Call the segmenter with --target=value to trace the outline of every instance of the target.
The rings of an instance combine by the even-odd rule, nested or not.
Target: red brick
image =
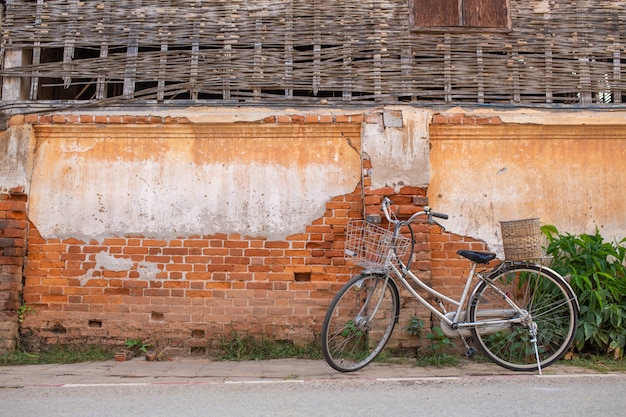
[[[160,247],[167,246],[167,241],[165,240],[147,239],[145,239],[141,242],[142,246],[153,247]]]
[[[7,200],[0,199],[0,211],[6,211],[10,212],[13,211],[20,212],[24,212],[26,208],[26,203],[25,201]]]
[[[188,271],[192,271],[193,269],[192,265],[186,264],[168,264],[164,266],[167,271],[184,271],[182,272]]]
[[[52,122],[54,123],[61,124],[66,122],[66,119],[64,115],[52,115]]]
[[[289,248],[290,246],[288,242],[268,241],[266,241],[264,246],[267,248],[272,249],[278,249]]]
[[[167,247],[163,249],[163,254],[166,255],[186,255],[190,252],[188,248],[177,248]]]
[[[305,117],[302,115],[292,115],[291,118],[292,123],[297,124],[304,124],[305,122]]]
[[[124,247],[122,253],[130,255],[147,255],[148,253],[148,248],[144,247]]]
[[[185,240],[183,244],[186,247],[208,247],[209,243],[209,241],[205,239],[188,239],[190,240]]]
[[[27,123],[34,124],[39,122],[39,115],[35,114],[28,114],[24,116],[24,122]]]
[[[66,303],[67,301],[67,296],[63,295],[61,295],[45,294],[41,296],[41,302],[46,303]]]
[[[188,297],[208,298],[212,298],[212,291],[208,290],[187,290],[184,294]]]

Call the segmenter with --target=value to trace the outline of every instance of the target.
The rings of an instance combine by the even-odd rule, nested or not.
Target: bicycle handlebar
[[[430,211],[429,213],[431,216],[440,218],[444,219],[448,219],[450,217],[446,214],[435,212]]]
[[[446,229],[443,226],[434,220],[433,217],[444,219],[448,219],[450,217],[446,214],[440,213],[432,211],[430,207],[425,206],[423,210],[412,215],[408,220],[404,221],[398,220],[393,212],[390,212],[390,207],[393,203],[388,197],[384,197],[383,201],[381,205],[384,213],[388,221],[394,225],[400,223],[409,224],[415,221],[416,218],[424,215],[428,215],[428,224],[436,224],[444,230]]]

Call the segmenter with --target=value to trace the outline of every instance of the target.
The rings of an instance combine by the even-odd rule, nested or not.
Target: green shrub
[[[626,341],[626,248],[623,244],[626,239],[613,243],[604,241],[597,229],[595,235],[583,234],[576,236],[569,234],[560,234],[555,226],[545,225],[541,229],[548,239],[547,254],[554,257],[552,268],[564,276],[570,276],[570,283],[578,298],[580,309],[579,323],[574,346],[580,352],[602,354],[612,353],[616,359],[622,359]]]

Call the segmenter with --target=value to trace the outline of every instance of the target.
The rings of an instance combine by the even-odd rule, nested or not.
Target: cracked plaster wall
[[[359,143],[359,126],[333,124],[306,126],[287,125],[187,124],[174,127],[166,126],[37,126],[37,143],[31,189],[30,218],[44,238],[76,238],[87,240],[133,234],[164,239],[197,234],[232,233],[278,239],[301,232],[305,226],[323,215],[326,202],[334,196],[352,192],[360,181],[360,156],[352,143]]]

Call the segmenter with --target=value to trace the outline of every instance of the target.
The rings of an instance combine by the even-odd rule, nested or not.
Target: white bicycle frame
[[[428,286],[410,270],[398,259],[395,260],[401,267],[396,266],[393,261],[389,263],[389,270],[393,275],[414,298],[442,321],[446,323],[450,328],[464,335],[469,335],[468,331],[473,327],[480,326],[495,326],[493,332],[498,331],[500,325],[516,323],[521,323],[529,313],[520,308],[504,293],[481,274],[475,272],[477,266],[476,262],[472,262],[471,266],[460,300],[455,300]],[[474,276],[484,281],[502,296],[511,307],[511,310],[505,310],[500,309],[480,313],[484,315],[488,314],[494,317],[501,317],[508,312],[514,311],[516,317],[508,319],[488,319],[471,322],[466,321],[467,310],[462,310],[467,303],[468,297],[470,294],[470,289]],[[456,311],[449,313],[445,311],[441,311],[432,305],[410,285],[407,277],[420,288],[427,292],[436,298],[455,307]],[[466,328],[466,332],[462,331]]]
[[[519,307],[504,293],[486,277],[480,273],[476,273],[477,262],[471,261],[471,266],[460,300],[456,300],[431,288],[416,276],[395,254],[395,250],[392,246],[386,258],[386,267],[412,296],[460,336],[466,336],[473,327],[481,326],[487,327],[489,332],[497,332],[504,325],[521,323],[528,319],[529,313]],[[467,304],[471,286],[474,276],[485,282],[504,298],[512,310],[504,310],[500,309],[480,312],[486,316],[495,318],[469,322],[461,316],[467,316],[467,311],[462,308]],[[402,223],[409,225],[418,217],[428,215],[429,223],[439,224],[431,220],[433,216],[446,218],[448,216],[431,212],[429,208],[412,215],[408,221],[402,222],[392,219],[388,209],[391,202],[386,197],[382,206],[386,218],[393,224]],[[419,287],[443,302],[453,305],[456,309],[450,317],[440,301],[441,311],[433,306],[412,287],[407,279],[408,278]],[[512,318],[502,319],[505,315],[512,316]],[[509,314],[513,311],[517,314]],[[451,336],[456,335],[452,332]]]

